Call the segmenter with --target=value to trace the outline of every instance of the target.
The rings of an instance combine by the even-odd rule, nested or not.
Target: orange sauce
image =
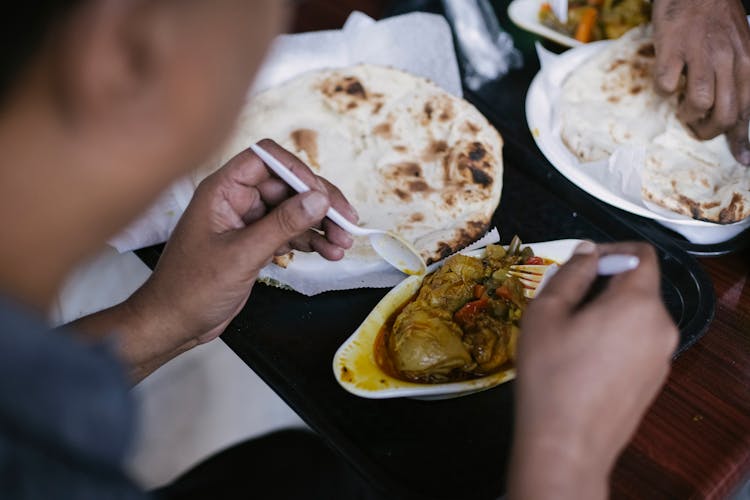
[[[418,293],[405,302],[392,313],[380,329],[375,341],[374,348],[374,355],[376,363],[387,375],[397,379],[412,382],[410,380],[401,375],[399,371],[394,366],[387,347],[394,323],[399,315],[407,305],[416,300]]]

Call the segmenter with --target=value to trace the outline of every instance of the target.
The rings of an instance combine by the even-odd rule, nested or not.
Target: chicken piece
[[[396,319],[387,346],[394,366],[403,376],[410,380],[435,382],[448,380],[456,370],[468,373],[476,366],[461,339],[461,330],[446,312],[430,308],[420,301],[415,301],[407,306]]]
[[[491,373],[501,366],[514,358],[515,345],[510,345],[511,341],[515,344],[515,340],[511,334],[512,326],[485,314],[477,316],[475,322],[470,329],[464,331],[463,342],[478,365],[477,374]]]
[[[448,259],[442,267],[426,279],[417,300],[426,302],[429,307],[446,311],[451,314],[473,298],[474,285],[486,275],[481,260],[458,254]]]

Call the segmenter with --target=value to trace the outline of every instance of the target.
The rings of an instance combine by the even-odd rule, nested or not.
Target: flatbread
[[[447,93],[429,81],[391,68],[360,64],[350,68],[312,72],[255,96],[241,113],[236,133],[217,160],[197,174],[196,183],[253,142],[269,137],[296,154],[320,175],[337,185],[357,209],[363,226],[395,231],[413,243],[428,263],[435,262],[473,242],[485,233],[500,199],[502,184],[502,138],[483,116],[467,102]],[[345,259],[367,261],[380,260],[365,240],[357,240]],[[293,269],[295,260],[293,253],[274,262]]]
[[[723,135],[708,141],[698,141],[673,115],[668,122],[665,132],[656,137],[646,148],[646,163],[642,173],[642,191],[644,199],[678,213],[697,219],[726,224],[736,222],[750,216],[750,170],[735,160]]]
[[[575,70],[563,85],[560,106],[561,137],[567,148],[583,162],[606,160],[618,147],[626,145],[644,148],[646,161],[641,174],[643,199],[661,207],[697,219],[724,224],[736,222],[750,216],[750,170],[737,162],[732,155],[724,135],[702,143],[676,119],[678,96],[663,97],[656,92],[653,82],[654,48],[651,28],[646,26],[633,29]]]
[[[624,144],[647,143],[664,131],[668,117],[676,110],[676,98],[666,99],[656,93],[653,82],[652,71],[655,54],[650,28],[640,27],[632,30],[574,70],[565,82],[562,89],[560,106],[561,138],[566,145],[583,163],[607,159],[617,147]]]

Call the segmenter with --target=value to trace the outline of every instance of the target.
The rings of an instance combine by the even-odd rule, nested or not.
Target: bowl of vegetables
[[[542,0],[514,0],[509,7],[509,16],[520,27],[568,47],[590,42],[618,38],[633,27],[650,22],[652,6],[650,0],[569,0],[567,21],[563,22],[555,14],[549,2]]]

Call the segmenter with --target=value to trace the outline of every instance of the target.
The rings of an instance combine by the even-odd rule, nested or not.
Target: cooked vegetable
[[[584,43],[588,43],[592,40],[594,35],[593,33],[598,14],[598,10],[593,7],[587,7],[582,11],[578,25],[575,34],[575,39]]]
[[[431,383],[460,380],[482,376],[499,370],[513,363],[519,322],[526,304],[523,286],[518,279],[509,274],[509,267],[514,264],[545,263],[544,259],[534,256],[530,248],[521,248],[520,239],[514,238],[507,251],[502,246],[492,245],[486,248],[485,258],[481,259],[458,255],[452,257],[436,272],[426,277],[417,295],[387,321],[379,337],[380,347],[376,349],[378,362],[385,371],[396,377],[415,382]]]
[[[651,2],[647,0],[569,0],[568,13],[568,19],[566,23],[562,23],[556,16],[548,3],[543,3],[538,14],[540,22],[544,25],[584,43],[606,39],[618,38],[627,31],[636,26],[649,22],[651,15]]]

